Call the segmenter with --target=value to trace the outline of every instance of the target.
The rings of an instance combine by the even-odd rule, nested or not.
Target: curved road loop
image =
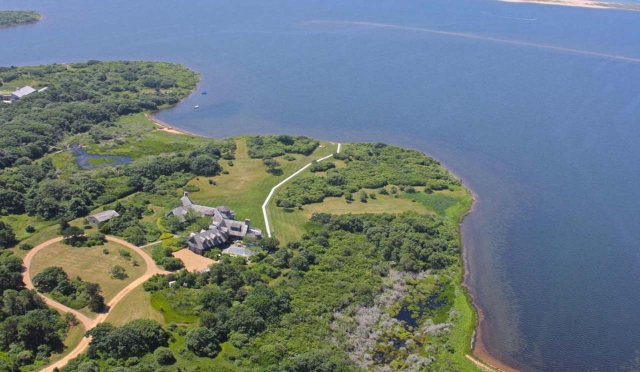
[[[146,270],[144,274],[124,288],[106,304],[106,311],[100,314],[93,319],[52,299],[42,296],[46,304],[63,312],[73,313],[82,324],[86,330],[90,330],[106,319],[110,312],[125,296],[152,276],[156,274],[167,274],[170,272],[158,268],[150,256],[140,248],[121,239],[111,236],[106,236],[107,240],[124,246],[133,250],[139,254],[144,259],[146,266]],[[23,274],[24,279],[27,289],[35,289],[31,279],[30,265],[33,258],[37,253],[54,243],[62,241],[63,237],[57,237],[40,244],[29,251],[23,260],[26,269]],[[67,364],[70,360],[80,355],[88,346],[90,341],[90,337],[84,337],[74,349],[64,357],[41,370],[44,372],[51,372],[55,368],[61,368]]]

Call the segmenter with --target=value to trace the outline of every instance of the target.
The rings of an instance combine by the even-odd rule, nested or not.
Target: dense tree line
[[[11,104],[4,106],[0,124],[3,135],[0,139],[0,169],[16,165],[22,158],[34,160],[51,151],[65,135],[86,132],[97,126],[109,126],[121,116],[157,109],[164,106],[176,104],[190,92],[197,78],[196,74],[182,66],[176,64],[153,62],[110,62],[88,61],[90,62],[65,65],[51,65],[28,67],[0,67],[0,78],[6,86],[14,81],[36,81],[35,88],[49,87],[44,91],[30,94]]]
[[[39,20],[41,16],[38,12],[32,11],[16,11],[4,10],[0,12],[0,28],[8,27],[35,22]],[[11,79],[8,80],[11,81]]]
[[[159,323],[153,320],[139,319],[130,322],[120,327],[116,327],[108,323],[101,323],[97,326],[86,333],[87,336],[93,336],[87,353],[90,357],[117,358],[123,359],[135,356],[140,356],[155,351],[158,347],[167,345],[169,336]]]
[[[441,190],[460,185],[459,181],[450,174],[434,159],[423,154],[418,151],[405,149],[380,143],[353,143],[345,146],[342,153],[333,155],[335,159],[345,161],[346,167],[338,168],[331,162],[321,162],[313,164],[307,176],[294,179],[275,199],[275,204],[286,208],[291,206],[322,202],[325,197],[338,197],[357,192],[363,188],[372,189],[382,188],[388,185],[409,186],[425,186],[427,191]],[[320,177],[312,175],[313,172],[326,172],[325,176]]]
[[[19,257],[8,256],[0,260],[0,312],[0,349],[8,358],[9,362],[0,359],[0,370],[15,370],[22,366],[32,364],[35,360],[46,361],[52,351],[60,352],[63,346],[62,341],[65,337],[68,327],[67,323],[54,309],[48,309],[42,298],[34,290],[26,290],[22,278],[22,261]]]

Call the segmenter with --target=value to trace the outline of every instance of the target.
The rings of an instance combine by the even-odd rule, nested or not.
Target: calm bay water
[[[99,59],[167,60],[185,64],[204,75],[200,87],[208,95],[195,94],[179,107],[158,114],[159,119],[186,130],[217,137],[248,133],[292,133],[339,141],[384,141],[422,150],[438,158],[464,180],[478,198],[474,212],[464,221],[463,236],[470,268],[469,284],[486,320],[481,330],[488,350],[499,360],[524,370],[603,371],[640,369],[640,295],[636,287],[640,279],[640,171],[640,62],[543,48],[533,43],[640,59],[640,12],[583,9],[475,0],[388,1],[370,0],[308,2],[294,1],[138,1],[22,0],[18,3],[1,2],[0,8],[37,9],[46,16],[39,24],[0,31],[0,65],[19,65]],[[432,32],[468,33],[501,41]],[[346,21],[378,23],[409,28],[354,24]]]

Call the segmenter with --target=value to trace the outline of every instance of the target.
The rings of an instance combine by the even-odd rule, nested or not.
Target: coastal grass
[[[235,211],[237,220],[250,219],[252,225],[266,231],[261,207],[272,188],[310,162],[331,154],[337,150],[337,144],[321,141],[325,148],[318,148],[309,156],[295,154],[295,160],[288,161],[279,156],[275,158],[281,165],[279,174],[266,173],[267,168],[262,164],[262,159],[253,159],[248,156],[245,138],[241,137],[236,139],[237,151],[233,166],[224,161],[220,163],[229,174],[223,174],[211,178],[199,177],[193,179],[188,183],[198,187],[200,191],[188,193],[192,200],[197,204],[212,206],[226,205]],[[216,183],[215,185],[209,184],[209,179]]]
[[[68,179],[72,175],[82,170],[81,169],[71,151],[65,151],[67,150],[47,155],[52,161],[53,165],[61,172],[60,177],[62,179]]]
[[[152,305],[149,293],[145,292],[142,286],[138,286],[129,293],[113,308],[111,310],[105,321],[117,326],[123,325],[135,319],[150,319],[155,320],[165,325],[164,317],[162,313],[155,309]]]
[[[305,230],[304,226],[309,220],[314,213],[320,213],[343,214],[351,213],[355,214],[370,213],[374,214],[385,213],[401,213],[407,211],[414,211],[418,213],[425,214],[434,213],[424,205],[405,198],[394,198],[393,195],[382,195],[376,194],[376,199],[369,198],[366,203],[356,200],[348,203],[343,197],[326,197],[322,203],[307,204],[303,206],[303,210],[294,209],[290,211],[275,206],[273,202],[268,205],[267,212],[272,229],[273,235],[283,244],[300,239]],[[377,190],[372,190],[364,189],[368,194],[373,193],[377,193]]]
[[[177,312],[171,305],[161,292],[158,292],[151,294],[150,299],[151,306],[162,315],[164,320],[164,324],[175,323],[180,324],[191,323],[196,324],[199,320],[199,316],[195,315],[184,315]]]
[[[207,140],[202,137],[181,134],[160,130],[158,126],[144,113],[120,117],[113,127],[105,128],[104,131],[118,137],[114,140],[110,141],[103,141],[98,144],[90,144],[85,149],[89,154],[106,155],[120,155],[134,158],[188,150],[192,148],[197,144]],[[89,142],[88,138],[83,138],[83,142]]]
[[[462,285],[464,278],[464,260],[462,252],[459,257],[459,266],[456,270],[454,285],[455,285],[455,297],[453,305],[453,309],[459,314],[455,320],[456,326],[451,331],[449,338],[454,348],[452,360],[456,367],[463,371],[478,371],[482,369],[468,357],[471,353],[471,341],[476,327],[478,323],[478,314],[473,306],[471,298],[466,287]],[[455,195],[458,199],[457,203],[445,209],[445,215],[459,226],[466,215],[470,212],[473,202],[473,197],[469,189],[461,188],[452,192],[442,191],[446,196],[451,196]],[[462,247],[460,228],[458,227],[458,238]]]
[[[119,292],[129,284],[142,275],[146,270],[145,262],[138,253],[122,245],[112,242],[108,242],[100,246],[76,248],[60,242],[51,245],[34,256],[31,265],[32,276],[36,275],[48,267],[55,266],[62,267],[70,278],[81,277],[83,281],[96,283],[100,284],[106,304]],[[109,274],[109,269],[116,265],[124,266],[128,276],[125,280],[112,279]],[[119,255],[120,249],[130,253],[131,259],[127,260]],[[81,311],[90,317],[96,315],[87,311]],[[110,254],[104,254],[102,249],[107,249]],[[134,260],[138,262],[138,266],[133,265]]]

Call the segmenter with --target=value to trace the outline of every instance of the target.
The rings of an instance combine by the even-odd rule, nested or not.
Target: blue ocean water
[[[193,1],[143,0],[138,1],[22,0],[18,3],[0,3],[0,8],[33,8],[46,15],[37,25],[0,30],[0,65],[19,65],[99,59],[167,60],[182,63],[202,73],[200,88],[209,94],[195,94],[182,104],[157,116],[162,120],[189,131],[217,137],[248,133],[292,133],[339,141],[383,141],[419,149],[438,158],[468,185],[478,198],[473,212],[463,223],[463,237],[470,270],[467,282],[485,319],[481,327],[483,343],[493,356],[519,369],[549,371],[607,371],[640,369],[640,295],[636,287],[640,279],[640,171],[640,48],[640,12],[600,10],[476,0],[336,1]]]

